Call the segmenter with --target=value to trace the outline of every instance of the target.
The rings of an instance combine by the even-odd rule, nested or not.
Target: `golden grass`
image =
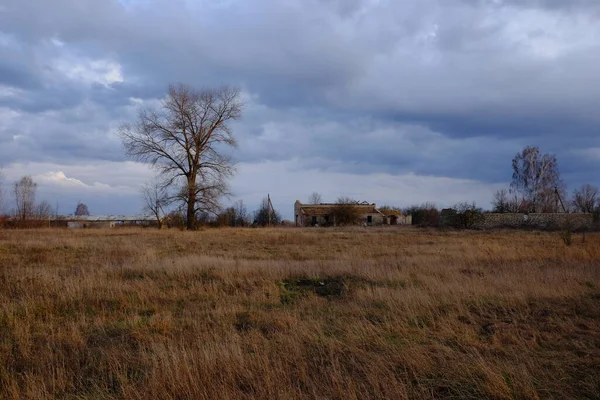
[[[310,398],[326,399],[407,398],[600,398],[600,235],[579,236],[566,248],[556,233],[516,232],[444,232],[391,228],[387,229],[213,229],[197,232],[135,230],[50,230],[0,231],[0,397],[8,399],[31,398],[219,399]]]

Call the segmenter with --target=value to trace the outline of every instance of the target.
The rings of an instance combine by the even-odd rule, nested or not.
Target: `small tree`
[[[594,213],[600,205],[600,193],[598,187],[589,184],[585,184],[578,189],[574,190],[572,199],[571,203],[573,208],[576,212],[587,213]]]
[[[465,229],[469,229],[474,227],[476,223],[480,222],[483,217],[483,210],[477,206],[475,202],[470,203],[466,202],[462,202],[457,204],[452,207],[456,212],[455,227]]]
[[[168,203],[168,193],[164,185],[163,185],[156,179],[153,181],[145,183],[142,187],[142,194],[144,203],[143,212],[150,214],[156,219],[158,229],[162,229],[162,220],[164,213],[164,209]]]
[[[337,199],[336,204],[333,208],[332,213],[335,225],[355,225],[359,223],[361,217],[360,210],[357,206],[358,202],[350,197],[341,197]]]
[[[53,213],[53,209],[52,205],[48,202],[46,201],[42,201],[37,205],[35,206],[35,210],[34,214],[36,218],[41,220],[43,219],[47,219],[51,217]]]
[[[14,192],[16,204],[16,212],[17,218],[23,221],[31,218],[34,214],[35,200],[37,185],[33,180],[31,176],[24,176],[14,184]]]
[[[517,195],[515,194],[511,194],[508,190],[504,189],[500,189],[494,193],[494,197],[492,203],[493,207],[492,212],[497,213],[518,213],[520,207]]]
[[[254,214],[254,224],[259,226],[278,225],[280,224],[282,219],[280,214],[270,205],[268,198],[264,198],[261,203],[259,208]]]
[[[221,213],[218,215],[217,222],[219,226],[240,227],[245,227],[251,225],[251,219],[244,204],[242,200],[239,200],[231,206],[227,208]]]
[[[77,216],[89,216],[90,214],[89,210],[87,205],[79,201],[76,207],[74,215]]]
[[[417,225],[421,227],[429,227],[438,226],[440,223],[440,212],[435,204],[430,202],[427,202],[420,205],[411,206],[405,210],[405,215],[411,215],[412,219],[412,225]]]
[[[317,205],[322,203],[323,201],[322,195],[321,194],[317,192],[313,192],[309,197],[308,203],[311,204]]]

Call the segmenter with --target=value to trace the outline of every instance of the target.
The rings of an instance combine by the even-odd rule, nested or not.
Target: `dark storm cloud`
[[[271,1],[192,1],[142,0],[132,2],[75,0],[4,0],[0,13],[0,91],[0,107],[8,111],[0,114],[0,155],[5,163],[36,158],[49,161],[123,160],[123,154],[114,132],[121,122],[133,119],[137,108],[162,96],[169,82],[184,82],[199,86],[233,83],[242,86],[249,96],[245,119],[236,126],[241,146],[235,157],[245,163],[298,159],[300,167],[357,173],[416,173],[500,182],[510,178],[510,159],[524,145],[532,144],[558,154],[563,169],[574,182],[594,181],[593,162],[574,155],[581,150],[599,146],[600,118],[596,108],[600,101],[600,80],[596,79],[600,56],[599,2],[595,1],[438,0],[390,1],[347,0]]]

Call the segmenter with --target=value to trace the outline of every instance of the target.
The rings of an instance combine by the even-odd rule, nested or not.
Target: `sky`
[[[184,83],[199,89],[231,85],[240,87],[245,104],[243,118],[231,125],[240,146],[232,153],[238,167],[226,205],[242,199],[252,211],[268,193],[284,218],[292,218],[294,200],[306,201],[312,192],[320,192],[326,202],[341,196],[401,207],[428,201],[443,207],[467,200],[489,209],[494,190],[510,185],[512,159],[525,145],[539,146],[541,151],[556,154],[562,175],[570,191],[585,183],[600,185],[600,0],[52,0],[1,0],[0,5],[0,164],[5,174],[5,190],[22,175],[31,175],[38,184],[38,199],[57,205],[61,214],[73,213],[78,200],[88,204],[91,214],[136,214],[142,210],[140,186],[154,176],[151,167],[127,159],[117,132],[121,124],[135,121],[139,109],[158,106],[170,83]],[[13,207],[8,196],[6,209]]]

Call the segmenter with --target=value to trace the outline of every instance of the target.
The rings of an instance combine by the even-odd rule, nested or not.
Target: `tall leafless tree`
[[[310,204],[316,204],[314,205],[321,204],[323,201],[323,199],[321,194],[317,192],[313,192],[309,197],[308,202]]]
[[[26,220],[31,218],[35,212],[35,200],[37,185],[33,180],[31,176],[24,176],[18,181],[14,183],[14,192],[16,203],[16,210],[17,218],[21,220]]]
[[[170,86],[167,97],[163,100],[160,109],[147,109],[140,112],[136,125],[123,125],[119,131],[127,154],[136,160],[152,164],[159,172],[165,186],[177,185],[179,189],[174,191],[171,200],[180,201],[186,206],[186,227],[194,230],[196,213],[217,208],[220,197],[227,192],[226,179],[232,176],[234,169],[230,158],[223,153],[224,147],[237,145],[229,123],[241,117],[243,105],[241,101],[239,88],[224,87],[217,89],[195,90],[182,84]]]
[[[527,205],[530,212],[556,212],[560,209],[558,193],[564,198],[565,186],[560,177],[556,156],[552,154],[541,154],[538,147],[533,147],[527,146],[519,153],[512,160],[513,173],[511,187],[511,191],[520,195]]]
[[[598,187],[588,184],[586,184],[581,187],[573,191],[573,197],[571,202],[573,207],[577,212],[586,213],[592,213],[596,211],[600,206],[600,192]]]
[[[153,180],[153,181],[145,183],[142,188],[142,192],[144,203],[144,212],[152,214],[156,218],[158,230],[162,228],[162,219],[164,214],[164,210],[168,203],[168,193],[166,188],[157,180]]]

